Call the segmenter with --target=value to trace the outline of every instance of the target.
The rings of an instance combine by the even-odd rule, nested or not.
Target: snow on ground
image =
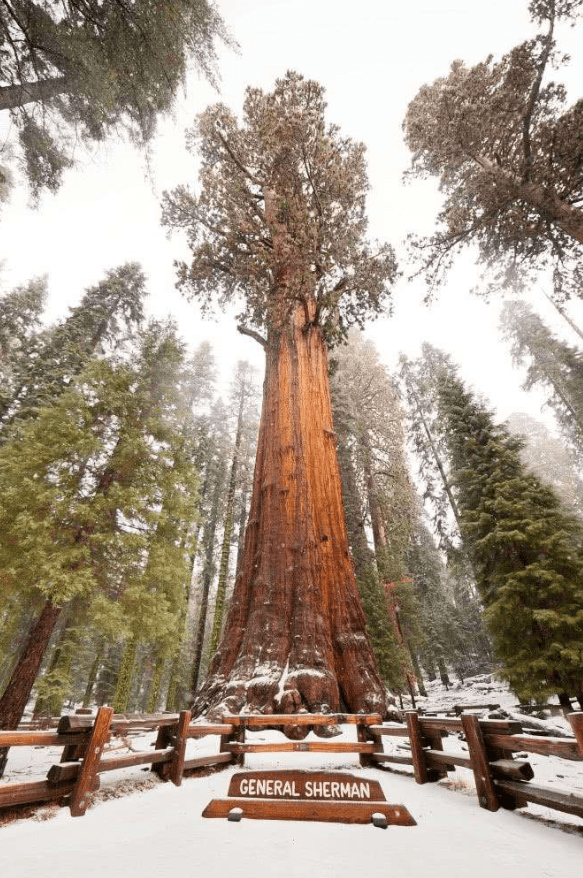
[[[454,878],[534,878],[556,878],[580,872],[583,859],[583,820],[532,805],[521,811],[492,813],[478,807],[471,771],[459,768],[438,784],[417,785],[411,777],[374,769],[362,769],[349,755],[299,752],[247,756],[247,769],[336,769],[379,780],[389,803],[405,805],[419,824],[415,827],[390,826],[386,831],[365,825],[249,820],[233,823],[223,819],[203,819],[200,814],[211,799],[225,797],[235,767],[204,777],[185,779],[180,788],[158,782],[151,773],[138,768],[104,774],[96,802],[83,818],[71,818],[67,808],[42,807],[38,816],[0,827],[0,875],[4,878],[36,878],[40,874],[69,878],[106,876],[110,878],[154,878],[174,874],[237,874],[238,878],[260,874],[265,878],[356,878],[363,875],[396,874],[401,878]],[[516,713],[516,700],[499,684],[484,677],[447,693],[441,685],[432,684],[426,704],[499,703],[508,711]],[[536,782],[583,791],[583,763],[531,755]],[[12,748],[6,781],[42,776],[61,753],[56,748]],[[218,751],[218,738],[189,741],[189,756]],[[114,789],[123,777],[126,790],[136,783],[151,787],[116,798]],[[280,732],[264,731],[249,735],[249,740],[264,741],[284,740]],[[443,740],[445,751],[461,752],[466,745],[453,734]],[[129,739],[132,750],[148,749],[152,735]],[[550,734],[555,727],[569,732],[568,723],[559,716],[546,719]],[[386,750],[405,745],[406,739],[385,738]],[[563,832],[543,820],[579,828],[573,835]],[[343,740],[355,740],[355,728],[344,726]]]

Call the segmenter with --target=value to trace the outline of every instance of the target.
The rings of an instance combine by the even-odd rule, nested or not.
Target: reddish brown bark
[[[0,730],[12,730],[16,729],[21,719],[44,656],[47,647],[61,612],[61,607],[54,606],[49,599],[45,604],[39,618],[31,628],[28,639],[6,689],[0,701]],[[0,753],[0,778],[3,774],[8,756],[8,748],[1,748]]]
[[[221,645],[215,655],[208,678],[194,703],[197,713],[239,712],[242,708],[292,713],[306,707],[311,713],[344,707],[351,711],[387,711],[386,693],[365,629],[365,622],[348,547],[329,391],[327,348],[320,328],[309,323],[312,307],[301,303],[279,331],[270,331],[266,346],[266,374],[252,498],[243,557]]]

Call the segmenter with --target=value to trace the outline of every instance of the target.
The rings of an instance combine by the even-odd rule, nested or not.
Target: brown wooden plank
[[[468,746],[480,807],[496,812],[500,806],[490,771],[487,752],[478,717],[471,714],[463,714],[461,718],[464,732]]]
[[[191,724],[188,729],[188,738],[201,738],[210,735],[228,736],[233,734],[234,726],[229,724],[220,724]]]
[[[371,823],[373,813],[381,813],[385,815],[389,824],[413,827],[416,823],[405,806],[390,804],[383,802],[362,802],[291,800],[230,798],[228,799],[216,799],[210,802],[203,812],[202,817],[227,817],[232,808],[240,808],[243,812],[243,816],[252,819],[269,819],[353,823]]]
[[[583,755],[579,750],[576,739],[544,737],[517,735],[508,736],[496,734],[486,734],[484,739],[488,747],[495,747],[504,751],[525,751],[547,756],[556,756],[574,761],[583,761]]]
[[[73,817],[84,815],[88,805],[88,795],[92,788],[97,774],[103,748],[109,736],[109,728],[114,708],[104,706],[98,710],[87,748],[87,751],[80,768],[70,802],[70,812]]]
[[[455,766],[467,768],[472,768],[471,758],[437,750],[430,749],[425,751],[425,756],[427,763],[434,767],[445,766],[450,766],[449,770],[453,770]]]
[[[192,715],[190,710],[184,710],[180,712],[175,734],[175,738],[173,746],[173,753],[169,769],[169,779],[177,786],[181,785],[185,759],[186,747],[188,736],[188,730]]]
[[[522,727],[521,723],[513,720],[498,720],[480,719],[480,726],[483,733],[514,734],[518,734],[522,732]],[[462,727],[461,718],[420,717],[421,728],[425,732],[430,729],[438,729],[447,731],[458,732],[462,731]]]
[[[135,766],[170,762],[173,753],[172,749],[134,753],[122,756],[104,757],[99,761],[98,774],[106,772]],[[79,761],[52,765],[47,775],[47,780],[51,783],[58,783],[66,781],[71,781],[77,778],[80,766]]]
[[[74,783],[65,783],[60,785],[50,784],[47,780],[22,783],[12,783],[0,785],[0,808],[8,807],[23,804],[54,800],[66,795],[70,794],[74,786]]]
[[[413,711],[406,711],[405,716],[408,729],[411,746],[411,755],[414,771],[415,779],[418,784],[423,784],[429,782],[430,778],[428,774],[427,766],[425,760],[425,753],[420,722],[417,712]]]
[[[385,753],[376,753],[372,755],[373,762],[380,763],[386,762],[397,764],[413,765],[413,761],[411,757]]]
[[[226,750],[235,754],[277,752],[316,752],[339,753],[373,753],[375,749],[375,743],[329,742],[315,741],[308,742],[300,741],[286,741],[275,743],[230,743],[225,745]]]
[[[120,733],[137,729],[152,729],[164,726],[171,726],[176,724],[178,720],[178,714],[147,714],[135,716],[126,716],[122,714],[114,714],[110,727],[112,732]],[[58,733],[65,733],[80,730],[90,730],[93,726],[93,717],[75,714],[61,717],[58,726]]]
[[[395,725],[391,726],[387,725],[372,725],[370,728],[371,733],[375,735],[397,737],[407,737],[409,733],[407,725]]]
[[[223,722],[237,726],[243,726],[247,728],[262,728],[285,725],[299,725],[358,724],[372,725],[380,724],[382,720],[381,714],[305,714],[264,714],[235,715],[227,714],[223,715]]]
[[[184,772],[202,767],[216,765],[233,762],[233,756],[229,753],[218,753],[207,756],[194,758],[185,760],[184,765]]]
[[[379,781],[345,772],[325,771],[287,770],[272,771],[261,770],[237,773],[232,776],[228,791],[228,797],[293,799],[355,801],[353,800],[387,801]]]
[[[582,758],[583,758],[583,711],[579,711],[568,714],[567,717],[572,727]]]
[[[583,796],[573,793],[566,793],[545,787],[511,780],[495,780],[496,788],[520,799],[525,799],[531,802],[583,818]]]
[[[172,736],[170,727],[166,725],[162,725],[158,729],[155,745],[155,750],[165,750],[171,747],[171,740]],[[158,775],[163,780],[167,780],[168,777],[169,767],[168,763],[165,762],[161,763],[154,763],[152,766],[152,771]]]
[[[87,741],[89,737],[89,732],[84,734],[80,733],[68,735],[62,735],[52,731],[0,731],[0,747],[25,746],[61,746],[69,744],[80,744]]]
[[[521,781],[529,780],[534,777],[534,772],[530,763],[522,760],[516,760],[512,759],[499,759],[494,761],[490,761],[490,767],[491,773],[495,779],[505,779]]]

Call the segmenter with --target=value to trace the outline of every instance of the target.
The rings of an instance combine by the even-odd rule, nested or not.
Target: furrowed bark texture
[[[386,713],[386,694],[365,629],[365,622],[348,547],[329,391],[327,349],[320,327],[308,325],[312,309],[301,304],[282,327],[269,333],[266,348],[266,372],[253,491],[243,557],[222,641],[193,707],[197,713],[218,714],[224,711],[259,710],[264,712],[335,711],[344,708],[354,712],[374,710]]]

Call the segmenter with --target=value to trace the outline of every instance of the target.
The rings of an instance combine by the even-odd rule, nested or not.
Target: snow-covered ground
[[[471,771],[458,768],[446,781],[418,786],[412,778],[375,769],[361,769],[356,760],[342,754],[299,753],[248,755],[246,769],[323,768],[342,770],[379,780],[388,802],[405,805],[419,824],[415,827],[390,826],[386,831],[371,826],[273,821],[203,819],[200,814],[211,799],[225,797],[235,767],[204,777],[185,779],[181,787],[161,783],[150,773],[137,768],[102,775],[102,787],[85,818],[71,818],[67,808],[42,807],[35,817],[0,827],[0,875],[4,878],[36,878],[40,874],[62,878],[105,876],[109,878],[159,878],[166,875],[233,874],[239,876],[345,878],[388,873],[404,878],[470,876],[474,878],[532,878],[542,876],[558,877],[579,874],[583,860],[583,820],[532,805],[522,811],[489,813],[478,806]],[[498,684],[483,677],[450,692],[433,683],[427,702],[444,706],[448,703],[499,703],[507,712],[516,713],[516,700]],[[583,763],[530,755],[537,782],[583,792]],[[61,752],[27,748],[12,748],[6,781],[43,776]],[[189,743],[189,755],[217,752],[218,740],[211,737]],[[560,716],[544,720],[552,735],[556,728],[569,733],[570,727]],[[453,734],[444,739],[444,750],[459,751],[466,745]],[[263,731],[251,736],[256,741],[284,739],[279,732]],[[129,740],[132,749],[147,749],[152,736]],[[385,749],[406,745],[405,739],[385,738]],[[355,727],[344,727],[344,739],[354,740]]]

